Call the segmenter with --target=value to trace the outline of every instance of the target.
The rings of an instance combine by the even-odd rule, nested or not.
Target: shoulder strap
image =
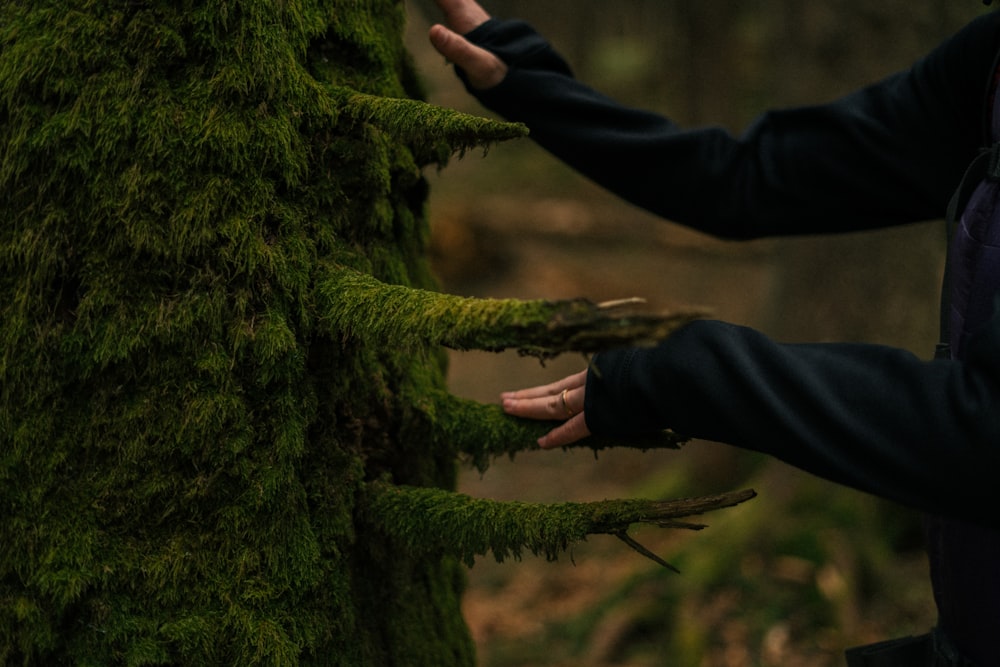
[[[1000,180],[1000,141],[989,147],[981,149],[964,174],[948,205],[946,215],[946,232],[949,251],[961,214],[974,191],[984,179]],[[950,329],[949,318],[952,264],[951,253],[947,251],[941,297],[939,341],[935,353],[935,359],[950,358]]]
[[[1000,50],[995,56],[987,88],[986,104],[984,106],[984,135],[989,146],[982,148],[966,170],[947,207],[945,231],[946,235],[946,257],[940,304],[939,339],[934,355],[934,359],[949,359],[951,354],[950,338],[951,275],[953,271],[950,248],[961,215],[976,188],[985,179],[1000,181],[1000,118],[995,118],[1000,112]],[[985,5],[991,4],[992,0],[984,0]]]

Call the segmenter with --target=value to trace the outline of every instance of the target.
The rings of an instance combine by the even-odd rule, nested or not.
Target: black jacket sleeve
[[[908,352],[884,346],[859,344],[779,344],[750,329],[712,321],[693,322],[656,347],[624,349],[598,354],[588,375],[585,411],[588,427],[596,434],[627,435],[669,428],[689,436],[718,441],[765,453],[820,476],[924,510],[969,517],[989,525],[1000,526],[996,505],[996,481],[1000,468],[1000,313],[972,338],[965,362],[922,361]]]
[[[624,198],[663,217],[724,238],[741,238],[854,230],[942,217],[950,194],[980,143],[983,96],[1000,33],[1000,14],[990,13],[975,21],[911,68],[826,105],[767,112],[739,138],[719,128],[684,129],[659,114],[626,108],[575,80],[565,62],[532,28],[523,22],[491,20],[467,35],[470,40],[498,54],[511,67],[505,81],[486,92],[469,89],[484,105],[507,118],[527,123],[534,140],[581,173]]]

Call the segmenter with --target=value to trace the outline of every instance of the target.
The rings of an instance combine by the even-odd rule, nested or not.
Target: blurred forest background
[[[779,463],[713,443],[693,442],[679,452],[539,452],[497,462],[486,474],[463,470],[459,489],[474,496],[544,502],[599,500],[612,497],[670,498],[754,487],[760,496],[743,506],[705,517],[711,528],[695,534],[644,528],[635,537],[683,571],[678,576],[646,560],[614,538],[594,537],[553,564],[534,558],[498,564],[488,555],[470,570],[465,612],[485,667],[542,666],[840,666],[844,647],[929,629],[935,618],[917,515],[814,478]],[[708,307],[720,319],[753,326],[782,341],[868,341],[904,347],[927,358],[936,339],[938,290],[943,263],[942,224],[926,223],[872,233],[739,243],[717,241],[653,217],[595,188],[526,140],[456,159],[444,171],[428,173],[434,257],[444,291],[480,297],[557,298],[582,296],[597,301],[641,295],[656,309],[686,304]],[[485,0],[494,16],[525,18],[537,26],[569,60],[579,78],[627,103],[660,111],[687,125],[722,125],[738,133],[765,108],[823,102],[907,66],[986,8],[975,0],[746,0],[736,3],[677,0]],[[544,365],[512,354],[452,353],[450,382],[453,393],[491,403],[504,390],[551,381],[584,366],[582,357],[559,358]],[[485,115],[426,42],[426,29],[440,19],[431,1],[411,1],[408,39],[433,103]]]

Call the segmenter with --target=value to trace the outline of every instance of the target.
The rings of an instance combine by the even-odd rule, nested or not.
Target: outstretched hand
[[[444,15],[446,25],[436,24],[430,28],[429,37],[434,48],[449,61],[463,70],[470,86],[475,89],[486,90],[499,84],[507,74],[507,65],[494,54],[471,43],[463,36],[489,20],[490,16],[475,0],[434,0]],[[567,445],[591,435],[584,419],[583,410],[587,370],[551,384],[502,394],[503,410],[510,415],[541,420],[561,420],[565,422],[538,440],[541,448],[553,448]]]
[[[464,71],[469,85],[476,89],[483,90],[494,87],[502,81],[507,73],[507,65],[492,53],[471,43],[463,36],[489,19],[489,14],[474,0],[435,0],[444,15],[447,26],[439,24],[433,25],[429,31],[429,38],[435,49],[448,60]]]
[[[538,440],[539,447],[546,449],[569,445],[590,435],[585,419],[583,408],[586,389],[587,371],[585,370],[551,384],[502,394],[501,398],[504,411],[513,416],[542,420],[561,420],[565,422]]]

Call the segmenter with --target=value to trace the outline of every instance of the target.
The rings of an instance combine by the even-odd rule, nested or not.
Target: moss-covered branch
[[[479,499],[439,489],[394,486],[383,481],[368,484],[364,520],[407,553],[446,553],[458,557],[471,566],[475,557],[490,551],[498,561],[521,557],[524,551],[554,560],[570,546],[592,534],[624,535],[631,525],[641,523],[665,527],[698,528],[703,526],[679,521],[684,518],[736,505],[756,496],[753,490],[748,490],[713,496],[665,501],[637,500],[616,500],[588,503],[537,504]]]
[[[460,350],[475,349],[493,351],[509,349],[544,358],[571,351],[589,353],[616,346],[635,344],[650,344],[663,339],[679,327],[705,314],[694,310],[657,314],[638,312],[633,299],[605,306],[582,299],[560,301],[468,298],[382,283],[368,275],[342,268],[331,273],[318,286],[319,309],[329,333],[355,337],[376,344],[411,349],[421,345],[436,344]]]
[[[517,452],[539,450],[536,440],[557,424],[507,416],[498,405],[490,405],[456,397],[443,391],[428,391],[419,397],[412,397],[413,405],[428,417],[435,432],[433,436],[468,458],[469,463],[483,473],[494,459],[503,456],[513,457]],[[625,447],[643,450],[652,449],[677,449],[689,438],[667,431],[657,433],[631,438],[627,440],[592,436],[580,442],[577,446],[598,451],[612,448]]]
[[[526,136],[529,131],[524,124],[504,122],[475,116],[411,99],[384,97],[362,93],[345,88],[333,88],[333,95],[342,105],[341,113],[354,121],[368,123],[400,142],[410,147],[418,164],[446,164],[451,155],[479,147],[487,148],[495,143]]]

